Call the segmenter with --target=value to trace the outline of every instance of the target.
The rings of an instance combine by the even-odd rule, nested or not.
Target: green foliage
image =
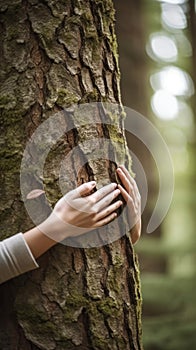
[[[189,116],[182,110],[174,120],[167,121],[159,120],[153,114],[154,122],[164,136],[172,154],[175,174],[175,191],[170,210],[161,227],[161,237],[156,237],[156,232],[150,236],[145,235],[136,248],[142,261],[143,270],[141,276],[143,300],[143,338],[145,350],[180,350],[196,348],[196,315],[195,292],[196,287],[195,250],[196,239],[195,232],[195,162],[192,155],[195,150],[195,143],[192,143],[192,131],[194,127],[194,121],[189,122]],[[145,30],[146,42],[151,34],[160,31],[172,36],[177,44],[178,52],[177,60],[168,64],[187,70],[190,74],[192,63],[192,58],[182,54],[182,48],[179,44],[180,34],[186,35],[191,28],[187,28],[180,33],[176,29],[164,27],[161,20],[162,10],[160,2],[150,1],[143,1],[143,9],[146,21]],[[169,63],[157,59],[156,63],[148,58],[148,73],[149,78],[154,70],[160,70]],[[182,143],[176,139],[175,131],[180,133],[185,137],[184,153]],[[149,99],[149,107],[153,91],[150,86],[146,89]],[[190,16],[185,10],[185,15],[190,22]],[[184,103],[185,99],[177,97],[179,101]],[[185,102],[191,107],[191,100]]]
[[[144,304],[144,310],[145,316],[143,320],[143,337],[146,350],[158,349],[161,350],[165,349],[172,350],[179,349],[177,350],[191,349],[195,348],[196,344],[195,327],[196,311],[193,307],[195,296],[195,292],[196,283],[194,283],[192,278],[170,278],[166,275],[147,275],[142,278],[142,286],[145,303]]]

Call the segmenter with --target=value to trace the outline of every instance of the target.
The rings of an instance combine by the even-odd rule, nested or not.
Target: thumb
[[[94,181],[90,181],[92,182],[88,182],[81,185],[77,188],[77,192],[79,196],[85,196],[89,194],[90,194],[90,193],[96,185],[96,182]]]

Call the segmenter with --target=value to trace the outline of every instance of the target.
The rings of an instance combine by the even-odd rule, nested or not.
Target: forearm
[[[43,233],[36,227],[35,227],[30,230],[24,233],[24,238],[32,253],[35,259],[36,258],[37,258],[43,254],[57,243],[57,242],[48,237],[47,235]]]
[[[42,255],[49,249],[57,243],[51,239],[44,234],[36,227],[34,228],[24,233],[24,234],[20,233],[13,236],[0,242],[0,284],[10,279],[26,272],[34,269],[39,267],[35,259]]]
[[[30,248],[24,238],[24,234],[20,233],[6,239],[0,243],[0,284],[8,280],[21,274],[36,268],[39,266],[35,260]]]

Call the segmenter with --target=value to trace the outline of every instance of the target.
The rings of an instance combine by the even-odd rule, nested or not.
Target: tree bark
[[[114,30],[114,11],[112,1],[94,1],[84,0],[66,1],[6,0],[0,2],[1,50],[0,75],[1,80],[0,93],[1,127],[1,207],[1,239],[30,228],[32,223],[26,212],[20,196],[20,165],[25,145],[38,126],[56,113],[75,104],[101,101],[120,104],[119,75],[117,48]],[[141,338],[141,298],[138,265],[129,234],[127,234],[113,242],[98,248],[74,248],[59,244],[39,260],[40,269],[3,284],[0,289],[1,297],[0,348],[8,350],[69,349],[100,349],[109,350],[142,349]],[[113,116],[108,115],[108,125],[104,124],[102,118],[102,105],[96,105],[96,124],[93,123],[94,117],[90,116],[91,122],[80,127],[81,121],[74,113],[67,117],[66,122],[72,126],[69,132],[56,145],[47,159],[44,175],[45,186],[52,205],[58,197],[56,182],[62,158],[79,145],[78,155],[67,171],[71,186],[76,185],[75,174],[77,174],[77,184],[95,179],[99,186],[111,181],[118,181],[115,176],[116,163],[123,162],[130,168],[130,161],[126,151],[126,143],[123,131],[123,113]],[[100,159],[89,161],[87,155],[94,150],[85,149],[80,145],[91,138],[97,138],[101,148],[103,138],[110,140],[110,149],[106,149],[106,160]],[[118,237],[122,236],[128,228],[124,216],[113,222],[110,229],[105,229],[106,236],[111,233]],[[31,180],[36,187],[41,185],[41,179],[37,175]],[[114,161],[110,161],[110,152],[113,156]],[[122,222],[125,231],[121,232]],[[113,126],[113,118],[115,118],[115,129]],[[35,162],[32,154],[31,163]]]

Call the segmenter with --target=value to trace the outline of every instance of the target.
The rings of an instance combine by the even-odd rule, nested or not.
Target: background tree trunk
[[[135,0],[125,0],[122,2],[114,0],[116,12],[116,32],[119,49],[119,60],[121,76],[121,93],[123,105],[133,109],[150,119],[150,111],[148,91],[149,60],[145,50],[147,36],[146,29],[148,25],[145,3],[143,0],[133,1]],[[138,158],[142,165],[147,179],[148,187],[148,201],[142,214],[142,228],[143,240],[135,249],[139,249],[140,271],[145,272],[164,272],[167,266],[166,259],[159,254],[156,259],[151,252],[143,252],[144,241],[149,240],[160,239],[162,235],[162,224],[150,235],[146,235],[146,229],[154,207],[158,193],[158,189],[157,170],[154,161],[150,152],[144,145],[142,141],[131,133],[126,130],[126,137],[128,145],[134,155]],[[143,179],[140,180],[140,174],[133,161],[133,169],[137,176],[137,182],[139,186],[141,194],[143,189],[142,184]],[[143,306],[143,312],[145,315],[145,300]],[[141,130],[140,133],[145,134],[147,130]],[[142,252],[140,255],[140,248]]]
[[[114,9],[111,1],[55,1],[17,0],[10,2],[5,0],[0,2],[1,50],[0,75],[1,79],[0,94],[1,122],[1,207],[1,239],[20,231],[25,232],[32,224],[21,201],[19,180],[21,159],[26,143],[37,127],[45,120],[64,108],[73,104],[100,101],[120,103],[119,76],[114,27]],[[80,249],[59,245],[39,259],[40,269],[2,285],[0,289],[1,296],[0,348],[4,350],[71,349],[117,349],[141,349],[141,299],[138,266],[129,235],[125,235],[111,244],[98,248]],[[104,160],[100,159],[82,164],[89,150],[80,149],[77,160],[67,171],[70,177],[70,185],[76,185],[74,176],[77,172],[77,184],[94,179],[101,185],[108,181],[114,181],[116,164],[120,161],[130,166],[123,135],[121,114],[114,117],[119,119],[116,129],[103,125],[99,109],[96,110],[100,122],[93,126],[93,121],[84,127],[77,127],[80,122],[74,114],[67,122],[73,126],[68,134],[58,143],[46,165],[45,180],[51,204],[58,198],[55,183],[61,159],[73,149],[90,138],[101,138],[110,139],[110,145],[115,161]],[[120,222],[116,220],[111,227],[117,237],[122,234]],[[35,186],[40,186],[41,180],[36,176],[32,180]],[[127,226],[124,220],[125,230]]]

